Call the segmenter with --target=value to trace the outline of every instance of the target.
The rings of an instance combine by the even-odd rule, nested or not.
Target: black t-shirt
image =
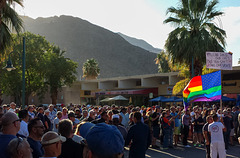
[[[52,130],[52,125],[50,119],[49,120],[48,116],[44,115],[44,120],[47,121],[48,126],[49,128],[47,130],[47,128],[44,122],[43,121],[45,128],[45,130],[48,131]]]
[[[93,121],[94,119],[90,117],[88,117],[86,121],[89,122]]]
[[[156,120],[152,121],[152,126],[159,126],[159,121],[158,123],[159,119],[158,117]],[[152,119],[155,119],[157,116],[158,114],[160,117],[160,114],[156,112],[155,111],[152,115]]]
[[[232,124],[231,126],[232,121],[231,123],[231,118],[227,116],[225,116],[224,118],[223,116],[223,121],[225,126],[227,130],[231,130],[232,128]]]
[[[105,123],[105,120],[103,118],[99,118],[99,119],[91,121],[91,123],[97,124],[100,123]]]
[[[144,123],[148,125],[149,124],[149,120],[147,116],[145,116],[143,117]]]
[[[83,150],[84,146],[75,142],[70,138],[67,138],[66,142],[62,143],[62,149],[60,157],[59,155],[58,158],[83,158]]]
[[[207,136],[210,143],[211,143],[211,137],[209,131],[208,133],[208,129],[209,123],[205,123],[202,130],[203,130],[203,134],[205,130],[206,132],[207,130]]]
[[[38,119],[39,117],[43,124],[45,122],[44,117],[44,115],[40,113],[37,114]]]
[[[204,123],[204,121],[202,117],[201,116],[196,119],[194,119],[194,124],[195,122],[194,127],[194,129],[197,130],[202,130],[203,126],[204,125],[200,125],[200,123]]]

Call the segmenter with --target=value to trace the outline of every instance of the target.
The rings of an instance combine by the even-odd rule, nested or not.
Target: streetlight
[[[26,66],[25,57],[25,37],[23,37],[23,45],[22,60],[22,109],[25,109],[25,64]],[[9,57],[7,63],[7,65],[2,69],[6,69],[7,71],[11,71],[17,69],[14,67],[13,66],[10,56],[14,51],[12,51],[9,55]]]

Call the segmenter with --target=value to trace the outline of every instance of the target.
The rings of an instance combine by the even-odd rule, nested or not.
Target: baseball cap
[[[85,136],[89,149],[96,155],[100,155],[106,157],[108,157],[112,155],[117,154],[123,153],[124,145],[124,140],[122,135],[116,126],[105,124],[107,123],[99,123],[95,125],[91,123],[86,125],[85,126],[86,123],[80,127],[80,133],[83,137]],[[81,129],[83,126],[84,130],[83,129],[81,133]],[[83,133],[83,132],[87,132],[88,133]],[[88,127],[88,131],[87,129]]]
[[[93,128],[91,127],[95,126],[95,124],[88,122],[85,123],[80,126],[79,132],[80,134],[83,138],[86,138],[86,136],[90,128]]]
[[[66,141],[66,138],[57,134],[56,132],[50,131],[46,133],[42,136],[41,143],[43,145],[47,145],[55,143],[59,141],[64,142]]]

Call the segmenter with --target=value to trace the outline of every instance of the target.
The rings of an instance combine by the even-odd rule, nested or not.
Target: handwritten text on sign
[[[206,52],[206,67],[209,68],[215,69],[228,70],[232,70],[232,54],[227,53],[223,52]]]

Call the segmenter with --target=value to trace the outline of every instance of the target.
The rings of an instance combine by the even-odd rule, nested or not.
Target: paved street
[[[205,158],[205,148],[203,147],[195,147],[185,148],[181,145],[179,145],[179,146],[173,149],[164,150],[160,149],[155,149],[149,148],[147,151],[146,158]],[[227,158],[240,158],[240,145],[236,145],[234,146],[230,146],[229,150],[227,152]],[[125,151],[125,154],[124,158],[128,158],[128,151]]]

